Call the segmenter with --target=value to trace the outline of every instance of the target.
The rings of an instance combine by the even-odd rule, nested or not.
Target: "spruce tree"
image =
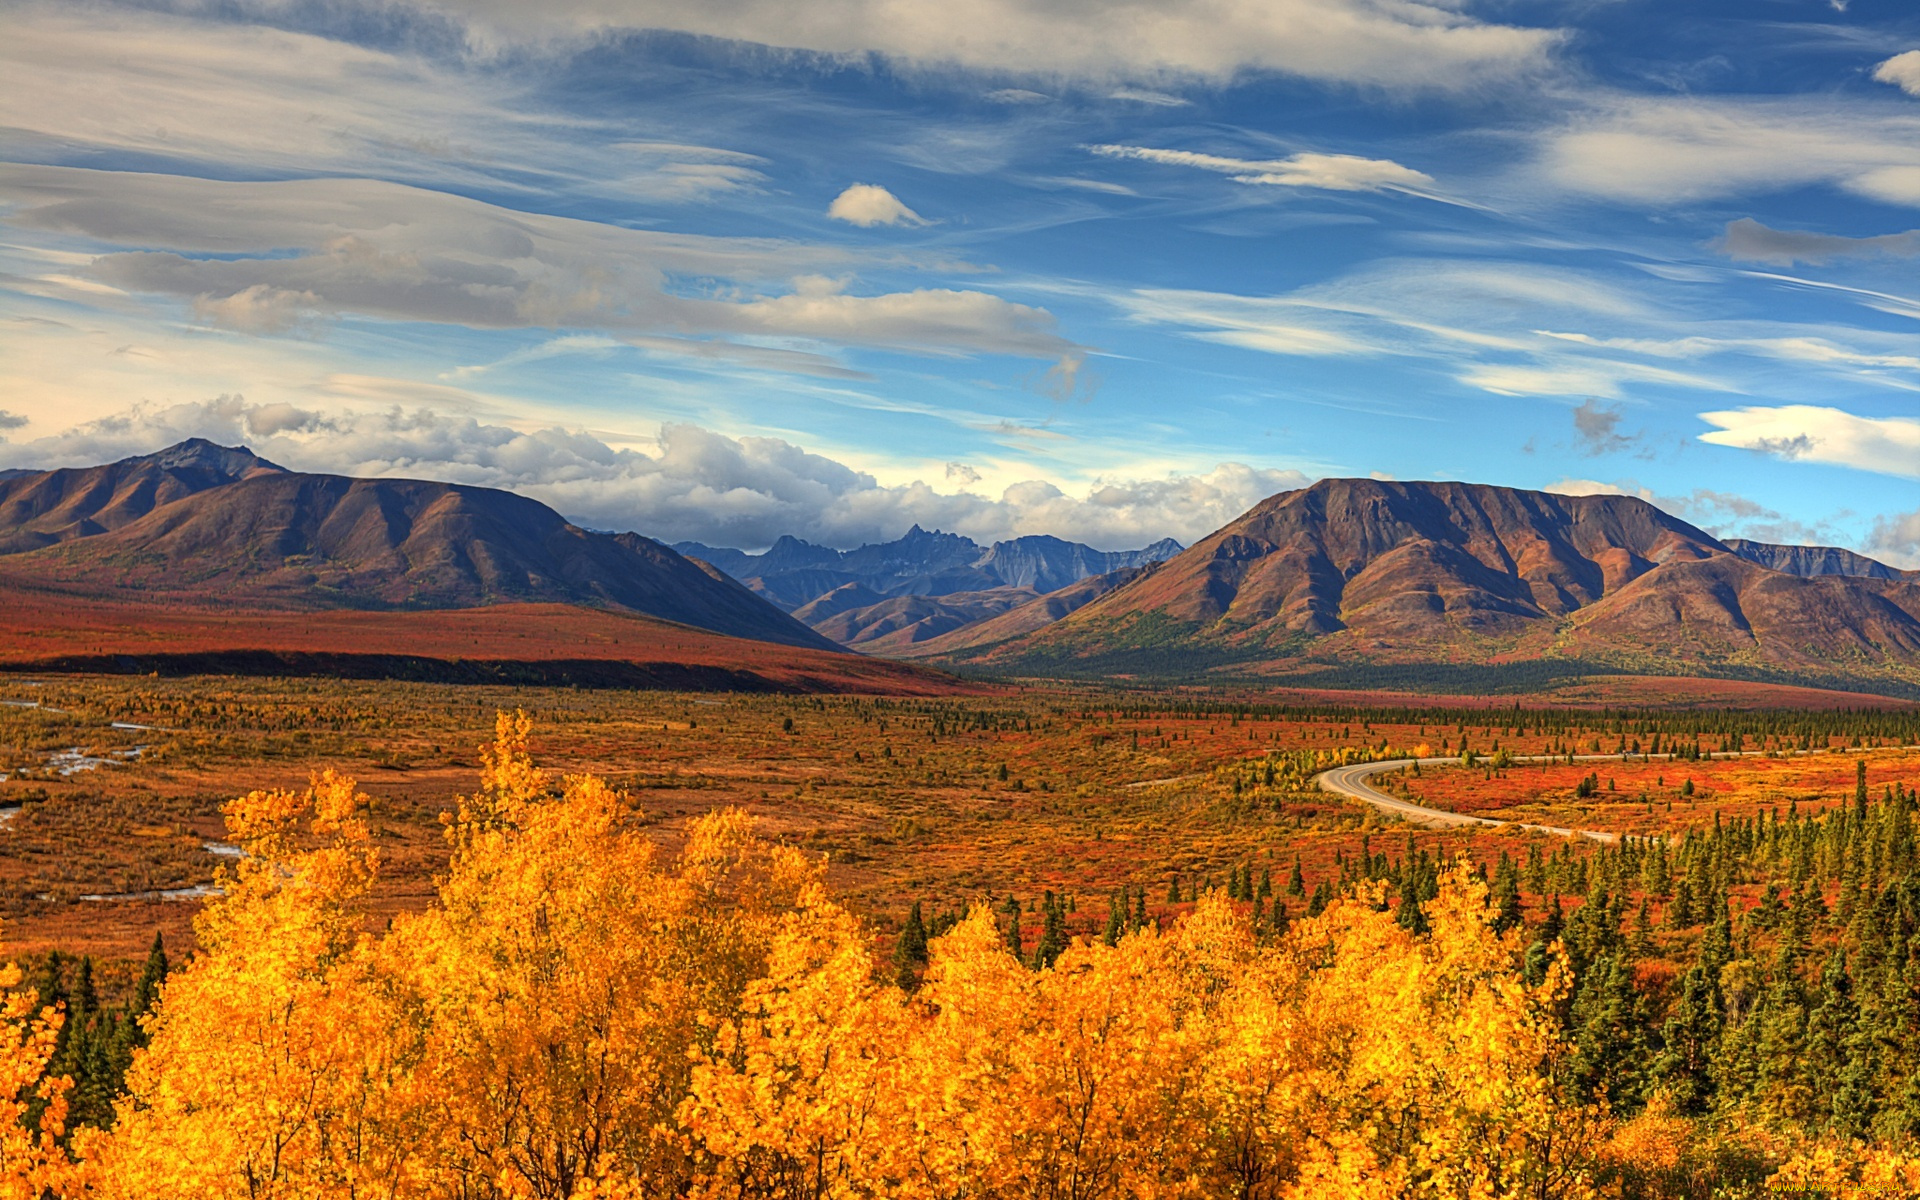
[[[1068,945],[1064,909],[1060,902],[1050,899],[1045,906],[1043,928],[1033,956],[1033,966],[1036,971],[1051,968]]]
[[[896,943],[895,952],[896,983],[904,990],[911,991],[918,986],[920,974],[929,961],[928,935],[921,902],[915,901],[911,907],[909,915]]]

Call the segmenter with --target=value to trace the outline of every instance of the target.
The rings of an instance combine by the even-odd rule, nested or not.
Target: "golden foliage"
[[[557,797],[527,756],[525,718],[502,716],[477,795],[449,822],[455,855],[432,908],[373,934],[360,907],[378,865],[352,781],[324,773],[305,793],[255,793],[228,806],[228,823],[249,854],[198,922],[203,953],[168,982],[113,1130],[80,1142],[96,1197],[376,1197],[460,1200],[964,1198],[1589,1198],[1606,1122],[1554,1086],[1565,1044],[1553,1015],[1567,988],[1563,963],[1530,988],[1515,969],[1516,936],[1493,931],[1484,888],[1463,865],[1446,875],[1425,936],[1408,933],[1374,894],[1345,899],[1269,944],[1217,894],[1172,929],[1070,948],[1050,970],[1031,971],[1009,954],[985,906],[933,943],[924,985],[910,995],[883,981],[867,935],[825,890],[820,863],[762,837],[744,813],[721,810],[692,823],[678,857],[665,863],[626,798],[590,776],[565,778]],[[17,1104],[4,1149],[9,1178],[79,1194],[49,1137],[25,1139]],[[18,997],[8,1000],[11,1096],[38,1078],[57,1015],[33,1023]],[[60,1087],[45,1091],[56,1131]]]
[[[45,1193],[59,1194],[80,1182],[58,1140],[64,1129],[70,1080],[45,1077],[45,1067],[53,1054],[63,1018],[56,1009],[39,1009],[36,995],[18,989],[22,976],[17,966],[10,964],[0,969],[0,1200],[36,1200]],[[34,1128],[26,1121],[33,1099],[45,1106]]]

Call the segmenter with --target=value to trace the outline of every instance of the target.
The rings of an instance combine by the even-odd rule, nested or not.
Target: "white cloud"
[[[992,91],[985,94],[984,98],[993,103],[1012,105],[1030,105],[1050,103],[1053,98],[1045,94],[1025,89],[1015,88],[1005,88]]]
[[[1457,375],[1462,382],[1495,394],[1514,396],[1577,396],[1619,399],[1630,382],[1664,384],[1701,390],[1728,391],[1735,389],[1709,377],[1607,358],[1589,358],[1576,360],[1556,359],[1545,365],[1489,363],[1465,367]]]
[[[1133,320],[1144,323],[1191,327],[1189,337],[1272,353],[1308,356],[1359,355],[1375,349],[1370,343],[1341,327],[1343,323],[1307,305],[1279,297],[1249,297],[1218,293],[1165,289],[1142,289],[1114,298]]]
[[[690,424],[666,425],[646,451],[616,447],[588,432],[558,428],[518,429],[424,408],[350,409],[255,403],[230,395],[200,403],[137,407],[33,441],[0,445],[0,465],[75,466],[114,460],[192,436],[241,445],[293,469],[370,476],[424,478],[505,488],[539,499],[588,527],[641,532],[668,541],[688,539],[758,549],[785,533],[842,547],[897,537],[912,524],[960,532],[984,541],[1044,532],[1110,549],[1137,546],[1168,535],[1190,543],[1223,525],[1270,494],[1307,485],[1301,473],[1223,463],[1206,472],[1097,480],[1077,496],[1048,481],[1028,479],[1005,486],[997,497],[939,490],[920,480],[889,487],[864,472],[776,437],[730,437]],[[967,464],[948,463],[943,483],[978,483],[979,473]]]
[[[246,332],[271,333],[339,314],[485,328],[576,328],[655,337],[719,336],[784,338],[943,356],[1000,354],[1051,359],[1059,383],[1070,388],[1085,351],[1058,333],[1050,312],[980,292],[936,288],[860,297],[817,273],[861,261],[851,252],[774,240],[673,235],[508,210],[461,197],[378,181],[335,179],[242,183],[132,173],[0,165],[0,196],[20,205],[9,217],[18,226],[111,244],[160,248],[105,253],[86,270],[86,278],[124,291],[181,298],[206,320]],[[729,280],[726,298],[682,295],[668,281],[679,275]]]
[[[1394,89],[1462,89],[1539,72],[1563,36],[1555,31],[1489,23],[1470,16],[1458,0],[1111,0],[1098,4],[1075,0],[952,0],[899,3],[895,0],[737,0],[724,4],[690,4],[677,0],[560,0],[534,5],[518,0],[435,0],[429,8],[466,18],[479,38],[512,39],[575,35],[610,29],[660,28],[838,55],[875,51],[910,61],[1025,73],[1146,82],[1191,79],[1225,81],[1246,70],[1273,70],[1314,79]]]
[[[1577,497],[1600,495],[1633,496],[1654,504],[1658,499],[1650,489],[1629,483],[1611,483],[1587,479],[1567,478],[1545,486],[1541,490],[1556,494]]]
[[[1185,107],[1191,105],[1191,101],[1167,93],[1133,88],[1121,88],[1109,94],[1110,99],[1143,104],[1156,107]]]
[[[1864,417],[1835,408],[1806,405],[1789,405],[1777,407],[1750,407],[1698,414],[1702,420],[1719,428],[1700,435],[1702,441],[1765,453],[1785,459],[1830,464],[1910,478],[1920,478],[1920,419],[1905,417]]]
[[[1427,196],[1435,181],[1426,174],[1391,161],[1343,154],[1299,153],[1284,159],[1252,160],[1186,151],[1123,145],[1105,144],[1088,147],[1095,154],[1199,169],[1225,174],[1245,184],[1347,191],[1398,191]]]
[[[885,188],[877,185],[856,183],[849,186],[832,201],[827,212],[828,217],[866,228],[879,226],[926,225],[927,221],[907,206]]]
[[[1546,139],[1541,166],[1556,187],[1622,202],[1657,206],[1827,183],[1887,203],[1920,206],[1920,118],[1910,107],[1792,99],[1625,99],[1597,107]]]
[[[1672,319],[1642,298],[1585,273],[1531,264],[1440,260],[1385,260],[1345,276],[1276,296],[1246,296],[1196,291],[1140,290],[1111,298],[1136,321],[1185,328],[1189,337],[1277,354],[1307,356],[1396,355],[1434,360],[1463,383],[1495,394],[1619,398],[1635,383],[1713,391],[1736,390],[1718,378],[1593,352],[1610,346],[1588,336],[1541,333],[1533,323],[1554,312],[1573,320],[1658,327]]]
[[[1909,50],[1884,61],[1875,68],[1873,79],[1897,86],[1909,95],[1920,97],[1920,50]]]
[[[706,201],[723,195],[760,192],[767,177],[758,167],[766,164],[764,158],[722,149],[663,142],[615,142],[611,148],[622,152],[645,168],[638,173],[622,171],[615,177],[595,185],[592,190],[604,194],[639,197],[671,203]]]
[[[443,61],[249,23],[222,23],[106,5],[27,3],[8,5],[0,50],[0,154],[17,159],[45,159],[53,147],[65,159],[75,150],[121,151],[168,160],[235,164],[254,177],[296,171],[375,175],[429,183],[483,184],[519,190],[533,177],[572,179],[603,164],[599,156],[582,155],[575,138],[583,122],[530,104],[511,72],[468,71]],[[649,165],[717,162],[714,150]],[[635,171],[629,194],[648,190],[643,171]],[[512,181],[493,177],[502,164],[517,169]]]

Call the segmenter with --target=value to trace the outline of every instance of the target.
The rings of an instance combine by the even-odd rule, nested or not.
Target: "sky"
[[[1330,476],[1435,479],[1642,496],[1718,535],[1842,545],[1920,568],[1920,7],[1904,0],[550,0],[194,0],[144,4],[0,4],[0,468],[92,465],[201,435],[300,469],[511,487],[591,527],[759,550],[784,533],[842,547],[897,537],[914,523],[990,540],[1044,532],[1110,549],[1202,537],[1266,496]]]

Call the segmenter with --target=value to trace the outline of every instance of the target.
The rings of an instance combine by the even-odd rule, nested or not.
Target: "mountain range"
[[[685,541],[672,548],[720,568],[816,631],[845,646],[869,652],[921,657],[934,640],[1031,604],[1041,604],[1027,619],[1048,612],[1053,620],[1106,590],[1090,578],[1116,587],[1133,570],[1178,555],[1184,547],[1169,537],[1137,550],[1108,551],[1046,535],[1025,536],[984,546],[962,535],[924,530],[916,524],[902,538],[843,551],[785,536],[760,555]]]
[[[1472,484],[1333,479],[1269,498],[1179,556],[1155,566],[1039,630],[952,650],[946,659],[1042,673],[1191,673],[1208,665],[1268,674],[1345,663],[1508,663],[1536,660],[1574,661],[1645,673],[1745,670],[1920,682],[1920,574],[1898,571],[1845,551],[1744,542],[1734,547],[1636,497],[1570,496]]]
[[[1189,549],[1170,541],[1113,553],[1048,536],[981,545],[963,536],[914,528],[900,539],[844,551],[784,537],[762,554],[585,530],[538,502],[498,489],[403,479],[363,479],[289,471],[248,451],[197,440],[98,467],[0,473],[0,593],[32,607],[42,625],[70,603],[94,605],[90,628],[121,628],[113,612],[245,614],[596,611],[616,618],[674,623],[643,635],[628,625],[587,624],[547,640],[619,657],[613,646],[671,647],[675,627],[817,652],[847,649],[934,665],[1028,675],[1289,681],[1358,667],[1457,669],[1532,663],[1636,674],[1740,675],[1920,691],[1920,576],[1843,549],[1722,540],[1635,497],[1566,495],[1464,483],[1333,479],[1270,497]],[[471,618],[451,644],[507,646]],[[855,678],[808,660],[805,679]],[[417,627],[379,625],[397,648]],[[253,622],[293,638],[294,624]],[[308,655],[325,648],[303,633]]]
[[[816,649],[838,648],[727,576],[638,534],[589,533],[533,500],[497,489],[402,479],[362,479],[288,471],[247,451],[193,439],[159,452],[98,467],[22,473],[0,480],[0,579],[87,595],[109,595],[145,603],[212,604],[245,609],[459,609],[511,603],[568,603],[635,613],[735,636]]]

